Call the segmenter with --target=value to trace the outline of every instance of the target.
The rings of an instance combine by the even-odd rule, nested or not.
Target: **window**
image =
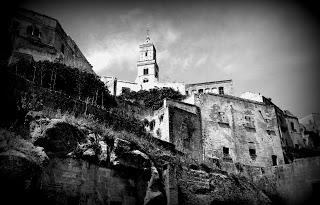
[[[272,165],[275,166],[277,165],[277,156],[276,155],[272,155]]]
[[[150,123],[150,130],[152,131],[154,129],[155,125],[155,120],[152,120]]]
[[[145,57],[147,57],[148,53],[146,51],[145,53]]]
[[[161,137],[161,130],[158,128],[156,132],[157,135],[160,139]]]
[[[122,87],[122,94],[130,92],[130,88],[126,87]]]
[[[256,158],[256,150],[251,148],[249,150],[250,157],[252,158]]]
[[[158,72],[155,73],[155,78],[158,78]]]
[[[148,75],[148,69],[143,69],[143,73],[144,75]]]
[[[222,95],[224,94],[224,88],[223,87],[219,87],[219,94]]]
[[[162,122],[163,120],[164,115],[163,114],[159,116],[159,121]]]
[[[186,95],[189,95],[189,93],[190,92],[186,91]]]
[[[247,121],[251,121],[251,117],[249,116],[245,116],[245,120]]]
[[[223,147],[223,153],[225,156],[229,155],[229,148],[225,147]]]
[[[203,93],[203,89],[199,89],[198,92],[199,93]]]
[[[148,79],[143,79],[143,83],[147,83],[148,81]]]
[[[297,144],[295,144],[295,149],[299,149],[299,145]]]
[[[295,132],[296,131],[294,125],[294,123],[293,122],[290,123],[291,125],[292,132],[293,130]]]

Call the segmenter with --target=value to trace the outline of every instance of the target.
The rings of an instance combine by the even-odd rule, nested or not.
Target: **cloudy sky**
[[[98,75],[116,76],[120,79],[134,80],[136,76],[136,64],[138,57],[138,45],[145,41],[146,29],[150,29],[150,37],[156,48],[161,80],[190,83],[216,80],[233,79],[235,87],[235,96],[247,91],[258,92],[272,99],[281,108],[290,110],[299,117],[303,116],[312,112],[320,112],[319,85],[319,45],[320,21],[312,9],[313,4],[302,4],[296,1],[204,1],[101,1],[97,0],[85,1],[45,1],[30,1],[22,2],[21,6],[47,15],[57,19],[69,35],[73,38],[89,61]]]

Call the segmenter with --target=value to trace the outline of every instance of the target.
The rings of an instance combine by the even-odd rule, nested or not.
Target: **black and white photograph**
[[[320,204],[320,6],[313,0],[106,0],[9,0],[1,3],[0,16],[0,205],[233,205],[289,205]]]

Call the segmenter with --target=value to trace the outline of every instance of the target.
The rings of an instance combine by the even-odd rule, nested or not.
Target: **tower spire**
[[[149,33],[149,29],[146,30],[146,36],[147,34],[146,39],[146,43],[149,43],[150,41]]]

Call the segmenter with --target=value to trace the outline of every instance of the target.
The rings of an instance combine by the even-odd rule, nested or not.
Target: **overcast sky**
[[[23,2],[22,7],[42,13],[57,19],[65,30],[74,40],[92,65],[95,72],[100,75],[115,76],[121,79],[134,81],[136,76],[136,64],[138,57],[138,45],[145,41],[146,29],[150,29],[150,37],[157,50],[157,58],[160,71],[160,80],[190,83],[229,79],[234,80],[235,95],[237,96],[246,91],[258,92],[265,96],[272,98],[274,103],[283,109],[288,109],[299,117],[306,115],[312,112],[320,112],[319,85],[319,35],[319,20],[305,4],[289,1],[160,1],[99,1],[95,0],[87,1],[52,1],[42,0]]]

